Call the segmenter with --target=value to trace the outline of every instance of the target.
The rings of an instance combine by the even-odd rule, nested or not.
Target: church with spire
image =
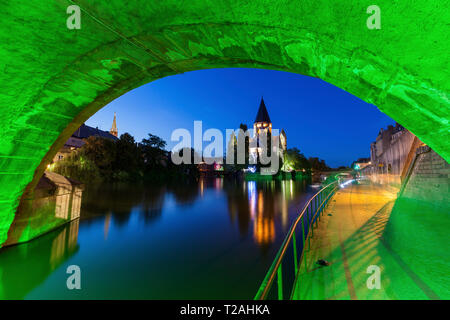
[[[85,144],[85,140],[92,136],[104,138],[114,140],[118,140],[118,131],[117,127],[116,112],[114,115],[112,126],[109,132],[101,130],[97,127],[96,128],[88,126],[83,123],[72,135],[54,157],[52,162],[55,162],[63,160],[66,157],[72,152],[80,148]]]
[[[272,123],[264,100],[262,96],[259,107],[253,126],[253,137],[250,142],[250,151],[249,149],[250,157],[257,163],[260,156],[264,152],[260,138],[263,136],[270,137],[271,139],[272,152],[277,152],[279,157],[279,158],[283,159],[284,154],[287,148],[287,143],[285,131],[282,129],[280,133],[276,136],[272,135]],[[276,146],[278,141],[278,149]]]
[[[116,137],[118,137],[118,132],[116,120],[116,114],[114,111],[114,117],[112,126],[110,130],[110,134]]]

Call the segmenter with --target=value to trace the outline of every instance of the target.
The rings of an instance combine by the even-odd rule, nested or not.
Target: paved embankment
[[[311,240],[311,249],[305,251],[305,255],[301,265],[295,298],[300,299],[436,299],[440,298],[430,287],[408,264],[400,252],[393,250],[389,240],[384,233],[396,198],[396,194],[379,186],[367,184],[349,185],[337,192],[314,231],[314,236]],[[379,269],[380,288],[369,289],[367,282],[371,285],[375,285],[376,269]],[[330,266],[321,266],[316,263],[320,258],[330,262]]]

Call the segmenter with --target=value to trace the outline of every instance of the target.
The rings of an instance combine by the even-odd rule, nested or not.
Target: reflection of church
[[[254,124],[254,133],[253,137],[250,141],[250,157],[253,161],[250,163],[258,163],[258,160],[262,154],[267,154],[266,150],[264,150],[264,146],[268,144],[263,142],[262,139],[264,137],[271,137],[272,152],[276,152],[282,160],[287,147],[286,135],[283,129],[278,136],[272,136],[272,124],[264,101],[262,97],[261,100],[257,115]]]

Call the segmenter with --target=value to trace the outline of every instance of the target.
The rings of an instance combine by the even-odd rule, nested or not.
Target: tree
[[[115,160],[116,156],[116,151],[115,141],[110,139],[92,136],[85,140],[85,144],[82,148],[82,153],[90,160],[95,163],[101,172],[102,176],[107,177],[112,175],[113,171],[113,164]]]
[[[244,163],[238,164],[238,168],[246,168],[249,164],[249,146],[250,142],[249,140],[249,136],[247,135],[248,127],[246,124],[241,123],[240,125],[240,129],[238,137],[238,143],[244,143]],[[237,159],[235,159],[235,160],[237,164]],[[236,153],[237,155],[237,150]]]
[[[85,144],[79,149],[75,151],[61,161],[56,162],[52,170],[56,172],[86,183],[109,180],[163,179],[172,177],[177,178],[181,175],[186,175],[193,176],[198,172],[196,164],[185,166],[176,166],[169,163],[169,155],[167,151],[163,149],[166,145],[165,141],[157,136],[149,134],[147,138],[142,140],[141,143],[136,143],[134,137],[128,133],[123,133],[120,138],[115,140],[96,136],[92,136],[85,140]],[[183,152],[190,152],[192,161],[196,154],[194,150],[190,149],[180,151]]]
[[[237,139],[235,133],[236,132],[232,132],[228,143],[227,150],[227,162],[225,162],[229,165],[235,165],[237,161]],[[233,162],[234,163],[229,163],[231,160],[232,158]]]
[[[141,144],[152,148],[159,149],[163,150],[166,146],[166,142],[158,136],[148,133],[149,138],[147,139],[144,138],[141,142]]]
[[[309,160],[310,163],[312,168],[313,169],[317,171],[329,171],[330,169],[331,168],[326,165],[325,161],[316,157],[310,157]]]
[[[305,169],[306,170],[310,170],[311,168],[311,164],[306,158],[300,151],[299,149],[294,147],[294,148],[287,149],[285,154],[284,165],[285,169],[289,169],[296,170],[296,171]]]
[[[139,148],[133,136],[128,133],[123,133],[120,137],[116,142],[116,151],[117,149],[116,158],[114,164],[114,169],[116,170],[128,172],[136,172],[140,170],[142,166],[142,160]]]
[[[249,156],[250,142],[249,137],[250,136],[246,135],[248,128],[246,124],[240,123],[240,130],[236,138],[235,131],[231,134],[227,150],[227,158],[233,157],[234,161],[231,165],[233,165],[236,170],[239,170],[247,167],[249,163]],[[238,163],[239,157],[238,152],[243,147],[239,148],[238,145],[244,143],[244,163]]]
[[[171,170],[174,174],[176,171],[176,173],[189,176],[197,176],[198,174],[198,168],[196,163],[195,165],[195,160],[196,158],[200,158],[200,155],[192,148],[186,147],[176,151],[181,159],[186,153],[190,155],[190,163],[188,164],[182,163],[177,165],[172,161],[168,161],[171,165]],[[172,153],[170,153],[170,156],[172,156]]]
[[[167,153],[164,149],[166,145],[166,142],[158,136],[148,133],[149,138],[147,139],[144,138],[139,145],[140,152],[141,152],[145,168],[148,170],[153,170],[159,167],[167,165]]]

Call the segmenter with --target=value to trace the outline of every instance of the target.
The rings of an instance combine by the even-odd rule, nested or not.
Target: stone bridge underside
[[[448,1],[402,1],[380,0],[375,3],[381,8],[381,30],[369,30],[366,25],[368,1],[282,0],[221,1],[213,0],[145,0],[140,1],[110,0],[56,0],[34,1],[11,0],[0,3],[0,82],[0,246],[5,240],[20,198],[27,197],[53,156],[80,124],[109,102],[134,88],[166,76],[199,69],[235,67],[261,68],[287,71],[320,78],[351,93],[372,104],[410,130],[448,161],[450,157],[449,142],[449,37],[450,5]],[[81,30],[70,30],[66,27],[67,7],[75,3],[81,7]]]

